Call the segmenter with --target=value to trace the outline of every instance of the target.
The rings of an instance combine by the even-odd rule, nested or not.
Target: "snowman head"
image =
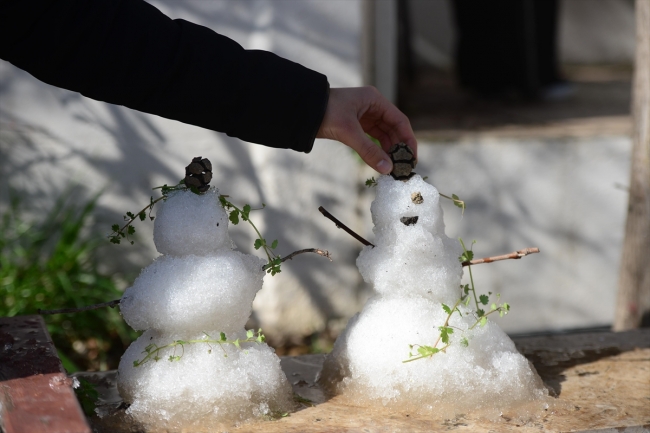
[[[172,192],[159,209],[154,220],[154,242],[157,249],[161,254],[176,256],[209,254],[221,249],[232,250],[232,242],[228,233],[228,217],[219,200],[219,191],[215,188],[210,188],[206,193],[198,195],[188,190]]]

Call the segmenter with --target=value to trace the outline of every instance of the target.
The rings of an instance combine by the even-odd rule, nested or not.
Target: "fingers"
[[[316,137],[338,140],[355,150],[368,165],[382,174],[389,174],[392,170],[392,163],[386,153],[394,143],[404,142],[411,148],[417,158],[417,143],[408,118],[373,87],[364,87],[360,88],[334,88],[330,90],[330,97],[324,118]],[[380,141],[381,147],[376,146],[366,133]]]
[[[388,155],[383,149],[379,147],[371,140],[357,123],[348,125],[348,127],[341,130],[341,142],[346,144],[358,153],[362,160],[373,169],[382,174],[389,174],[392,170],[392,163]]]

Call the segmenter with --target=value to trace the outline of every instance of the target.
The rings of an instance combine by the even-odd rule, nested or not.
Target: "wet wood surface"
[[[536,418],[524,423],[505,417],[491,420],[479,419],[470,415],[447,419],[436,418],[422,414],[399,412],[378,408],[359,407],[341,397],[328,398],[315,381],[325,355],[308,355],[281,358],[282,366],[297,396],[297,411],[277,420],[255,422],[232,427],[224,427],[223,431],[244,433],[317,432],[347,433],[404,432],[536,432],[622,432],[633,433],[650,432],[650,329],[617,333],[603,332],[520,338],[514,339],[519,351],[532,361],[540,375],[555,397],[556,405]],[[103,373],[86,373],[84,377],[93,382],[101,383],[100,392],[105,398],[99,408],[106,416],[92,418],[96,431],[113,433],[140,431],[128,418],[115,387],[115,372]]]
[[[71,386],[72,381],[65,373],[41,316],[19,316],[10,318],[0,318],[0,421],[5,433],[90,433],[90,428],[81,410]]]

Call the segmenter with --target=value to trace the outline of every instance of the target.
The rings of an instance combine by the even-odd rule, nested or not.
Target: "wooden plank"
[[[498,432],[531,433],[549,432],[646,433],[650,431],[650,328],[619,333],[605,332],[583,333],[515,338],[518,349],[533,362],[545,384],[556,393],[557,407],[540,414],[530,422],[522,423],[506,418],[490,421],[469,415],[446,419],[439,419],[425,413],[411,413],[388,410],[382,407],[362,407],[339,396],[331,398],[326,395],[315,380],[323,362],[325,355],[306,355],[281,358],[282,367],[296,394],[302,398],[297,400],[298,410],[279,420],[248,423],[227,430],[239,433],[319,433],[324,432],[349,433],[402,432],[417,433],[446,431],[481,433]],[[115,398],[115,372],[81,373],[85,379],[99,385],[100,400],[106,400],[106,414],[103,418],[93,417],[91,421],[97,433],[117,433],[137,431],[138,427]],[[197,427],[192,432],[208,431]]]
[[[0,318],[0,420],[5,433],[90,433],[90,428],[82,412],[72,388],[72,382],[67,376],[56,353],[54,345],[45,327],[45,323],[40,316],[18,316],[10,318]]]

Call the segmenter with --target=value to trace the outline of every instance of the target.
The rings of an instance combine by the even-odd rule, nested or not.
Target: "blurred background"
[[[450,203],[444,203],[448,236],[477,242],[474,249],[477,258],[529,247],[539,247],[542,253],[523,259],[473,267],[479,291],[500,293],[513,309],[499,324],[511,334],[612,326],[627,206],[631,145],[631,84],[634,56],[634,2],[630,0],[520,0],[480,2],[457,0],[151,0],[152,4],[173,18],[183,18],[227,35],[248,49],[268,50],[326,74],[332,87],[375,85],[410,117],[419,141],[418,172],[445,194],[457,194],[468,206],[463,215]],[[110,245],[105,236],[127,211],[136,212],[158,195],[151,187],[179,182],[192,156],[208,157],[214,165],[214,184],[236,204],[266,205],[266,209],[251,216],[268,239],[278,239],[281,255],[310,246],[329,250],[335,261],[302,255],[284,264],[282,274],[267,278],[254,303],[250,326],[260,326],[280,355],[328,351],[335,338],[372,292],[358,273],[354,262],[362,246],[318,213],[321,205],[372,243],[373,236],[369,208],[375,192],[363,182],[376,174],[343,144],[318,140],[310,155],[261,147],[222,134],[97,101],[40,82],[5,61],[0,63],[0,316],[35,313],[38,308],[77,307],[115,299],[157,255],[152,240],[152,223],[139,223],[135,245]],[[124,349],[135,335],[123,322],[116,308],[45,318],[68,371],[114,369]],[[240,250],[254,254],[252,232],[241,225],[230,229]]]

